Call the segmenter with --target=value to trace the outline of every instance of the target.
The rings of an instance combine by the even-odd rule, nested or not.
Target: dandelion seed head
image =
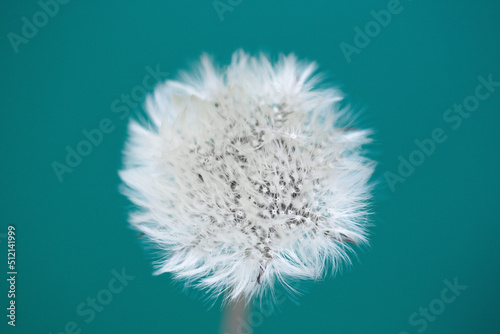
[[[375,164],[363,155],[362,147],[369,142],[369,131],[343,128],[349,112],[340,108],[341,92],[334,88],[317,88],[320,77],[314,74],[317,65],[299,60],[293,55],[283,56],[274,64],[265,55],[253,57],[239,50],[233,56],[229,66],[218,70],[207,55],[202,56],[199,67],[192,72],[186,72],[177,80],[169,80],[157,87],[146,103],[147,121],[130,120],[129,137],[124,153],[124,168],[119,172],[123,182],[122,190],[138,209],[130,213],[130,223],[157,247],[161,255],[155,264],[157,274],[172,272],[176,279],[208,291],[214,296],[224,295],[227,299],[262,297],[281,283],[285,287],[293,279],[320,279],[330,268],[334,271],[344,262],[351,247],[345,243],[362,244],[367,242],[366,225],[371,186],[369,181]]]

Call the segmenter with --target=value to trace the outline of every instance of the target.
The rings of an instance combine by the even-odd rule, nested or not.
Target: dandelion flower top
[[[350,260],[347,255],[352,245],[367,243],[366,226],[371,187],[369,182],[375,163],[362,155],[361,145],[369,142],[369,131],[342,126],[350,114],[338,106],[343,97],[339,90],[332,88],[318,88],[319,80],[315,64],[298,61],[294,55],[283,56],[274,64],[266,56],[252,57],[239,50],[233,56],[229,66],[218,70],[207,55],[202,55],[200,65],[192,73],[182,72],[178,81],[169,80],[156,88],[145,104],[147,119],[140,122],[133,120],[129,124],[129,139],[125,149],[124,169],[119,173],[124,183],[123,191],[139,209],[130,214],[130,223],[158,248],[157,273],[171,272],[184,283],[208,290],[214,297],[223,294],[229,299],[261,297],[279,284],[286,286],[295,279],[317,279]]]

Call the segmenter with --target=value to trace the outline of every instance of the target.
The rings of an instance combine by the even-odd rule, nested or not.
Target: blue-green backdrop
[[[206,50],[224,64],[237,47],[252,52],[263,50],[272,54],[295,52],[299,57],[317,61],[331,82],[341,84],[354,108],[362,111],[361,126],[376,129],[374,150],[379,163],[376,177],[380,184],[375,196],[371,247],[360,252],[351,269],[313,285],[298,303],[284,302],[279,313],[253,315],[254,333],[500,333],[498,317],[500,294],[499,148],[500,98],[500,4],[496,1],[432,1],[428,0],[374,1],[265,1],[261,0],[181,1],[23,1],[5,0],[0,3],[1,146],[0,187],[1,333],[217,333],[221,316],[219,304],[210,309],[202,302],[185,294],[167,275],[153,277],[149,257],[126,221],[128,201],[117,193],[119,168],[127,121],[119,117],[136,109],[133,102],[116,114],[116,108],[125,106],[122,94],[140,94],[144,78],[153,70],[161,77],[173,77]],[[7,325],[7,225],[15,225],[17,235],[16,328]],[[86,137],[82,131],[98,128],[103,121],[108,132],[90,154],[59,178],[54,171],[54,162],[66,163],[67,146],[74,149]],[[87,304],[97,297],[109,304],[93,312]],[[123,282],[112,280],[124,270],[129,279]],[[427,155],[420,150],[417,141],[427,143]],[[403,160],[419,165],[410,168]],[[455,109],[465,102],[467,109]]]

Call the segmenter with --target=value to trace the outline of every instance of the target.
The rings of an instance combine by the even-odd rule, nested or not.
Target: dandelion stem
[[[245,297],[241,297],[236,300],[230,303],[226,306],[224,318],[222,328],[221,334],[251,334],[252,331],[248,323],[248,317],[250,306],[249,304],[245,303]]]

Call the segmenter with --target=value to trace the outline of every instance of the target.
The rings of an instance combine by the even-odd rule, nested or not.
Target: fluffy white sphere
[[[223,293],[229,298],[262,296],[280,282],[286,287],[292,279],[319,279],[331,268],[334,272],[344,262],[349,262],[347,252],[353,244],[366,243],[367,206],[371,188],[369,181],[375,164],[362,155],[361,146],[368,142],[369,131],[343,127],[349,115],[338,106],[343,96],[338,89],[318,88],[319,78],[313,75],[316,64],[298,61],[294,55],[283,56],[273,65],[266,56],[252,57],[239,50],[234,54],[230,66],[217,70],[209,57],[203,54],[199,67],[191,73],[183,72],[179,81],[170,80],[157,87],[146,102],[147,120],[130,122],[130,137],[125,150],[124,167],[120,174],[124,184],[123,191],[139,209],[130,215],[131,224],[157,246],[161,254],[156,273],[170,272],[187,284],[206,289],[216,296]]]

